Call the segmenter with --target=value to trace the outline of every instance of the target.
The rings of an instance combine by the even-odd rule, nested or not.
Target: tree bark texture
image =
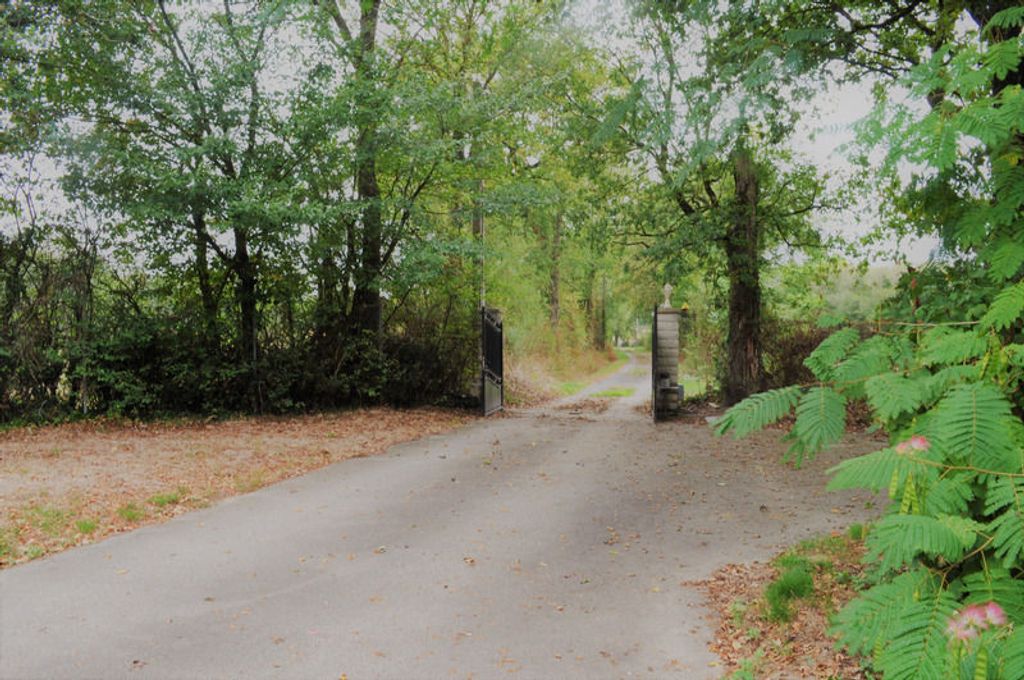
[[[196,209],[192,214],[195,253],[195,267],[200,293],[203,316],[206,350],[214,350],[219,344],[217,329],[218,303],[211,281],[209,265],[208,242],[208,236],[204,211]]]
[[[249,367],[249,396],[253,410],[261,413],[263,406],[262,387],[258,369],[259,351],[257,331],[258,318],[257,275],[256,267],[250,256],[248,244],[248,234],[244,228],[234,228],[235,247],[234,267],[237,278],[236,295],[239,307],[239,346],[242,362]]]
[[[353,311],[358,330],[380,335],[382,320],[381,278],[383,266],[383,226],[376,164],[378,135],[375,111],[373,60],[376,41],[380,0],[361,3],[361,14],[355,67],[359,90],[357,101],[356,174],[356,189],[362,208],[361,214],[362,228],[360,243],[361,254],[353,299]]]
[[[557,332],[560,320],[560,292],[561,285],[560,272],[561,244],[563,224],[563,218],[560,211],[556,217],[550,242],[550,283],[549,291],[550,323],[553,330]]]
[[[749,150],[741,144],[734,153],[732,159],[737,203],[735,215],[726,233],[725,250],[729,280],[729,326],[727,344],[727,361],[724,390],[726,403],[731,405],[764,388],[761,336],[762,306],[760,279],[760,230],[757,211],[759,196],[759,186],[753,159]]]

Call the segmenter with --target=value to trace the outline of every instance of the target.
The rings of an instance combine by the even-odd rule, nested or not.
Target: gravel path
[[[705,648],[711,634],[698,593],[683,582],[706,577],[720,564],[766,558],[786,544],[864,519],[866,496],[825,494],[823,470],[842,457],[868,449],[866,439],[855,439],[797,472],[780,465],[778,435],[769,433],[740,442],[714,439],[705,424],[652,424],[636,407],[648,398],[649,376],[635,360],[588,392],[623,386],[636,388],[601,414],[555,408],[513,413],[393,448],[380,457],[349,460],[167,522],[0,572],[0,678],[501,678],[718,677],[717,660]]]

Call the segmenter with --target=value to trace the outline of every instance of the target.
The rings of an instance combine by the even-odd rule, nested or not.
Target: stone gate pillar
[[[671,286],[665,285],[665,302],[655,309],[655,321],[653,331],[656,337],[652,343],[653,348],[652,365],[654,387],[653,402],[654,419],[658,420],[673,416],[679,412],[680,394],[678,389],[681,310],[671,307],[670,300]]]

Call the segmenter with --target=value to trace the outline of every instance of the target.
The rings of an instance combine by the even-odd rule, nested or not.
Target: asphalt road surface
[[[460,430],[395,447],[383,456],[349,460],[176,519],[0,572],[0,678],[348,678],[711,678],[722,673],[706,646],[711,632],[698,592],[686,584],[725,563],[767,558],[784,545],[864,518],[862,497],[825,493],[822,470],[864,443],[855,441],[798,472],[779,465],[777,435],[767,434],[740,442],[714,439],[705,422],[654,424],[637,407],[649,397],[649,371],[635,361],[589,392],[620,386],[635,387],[634,396],[617,398],[606,412],[550,407],[476,422]]]

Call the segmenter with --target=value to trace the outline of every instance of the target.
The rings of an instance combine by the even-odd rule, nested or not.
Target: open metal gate
[[[654,422],[659,422],[659,387],[658,364],[658,306],[655,304],[653,312],[652,332],[651,336],[652,352],[651,371],[652,383],[651,412]]]
[[[503,324],[500,311],[496,309],[482,306],[481,313],[482,361],[481,388],[481,401],[483,413],[486,416],[503,409]]]

